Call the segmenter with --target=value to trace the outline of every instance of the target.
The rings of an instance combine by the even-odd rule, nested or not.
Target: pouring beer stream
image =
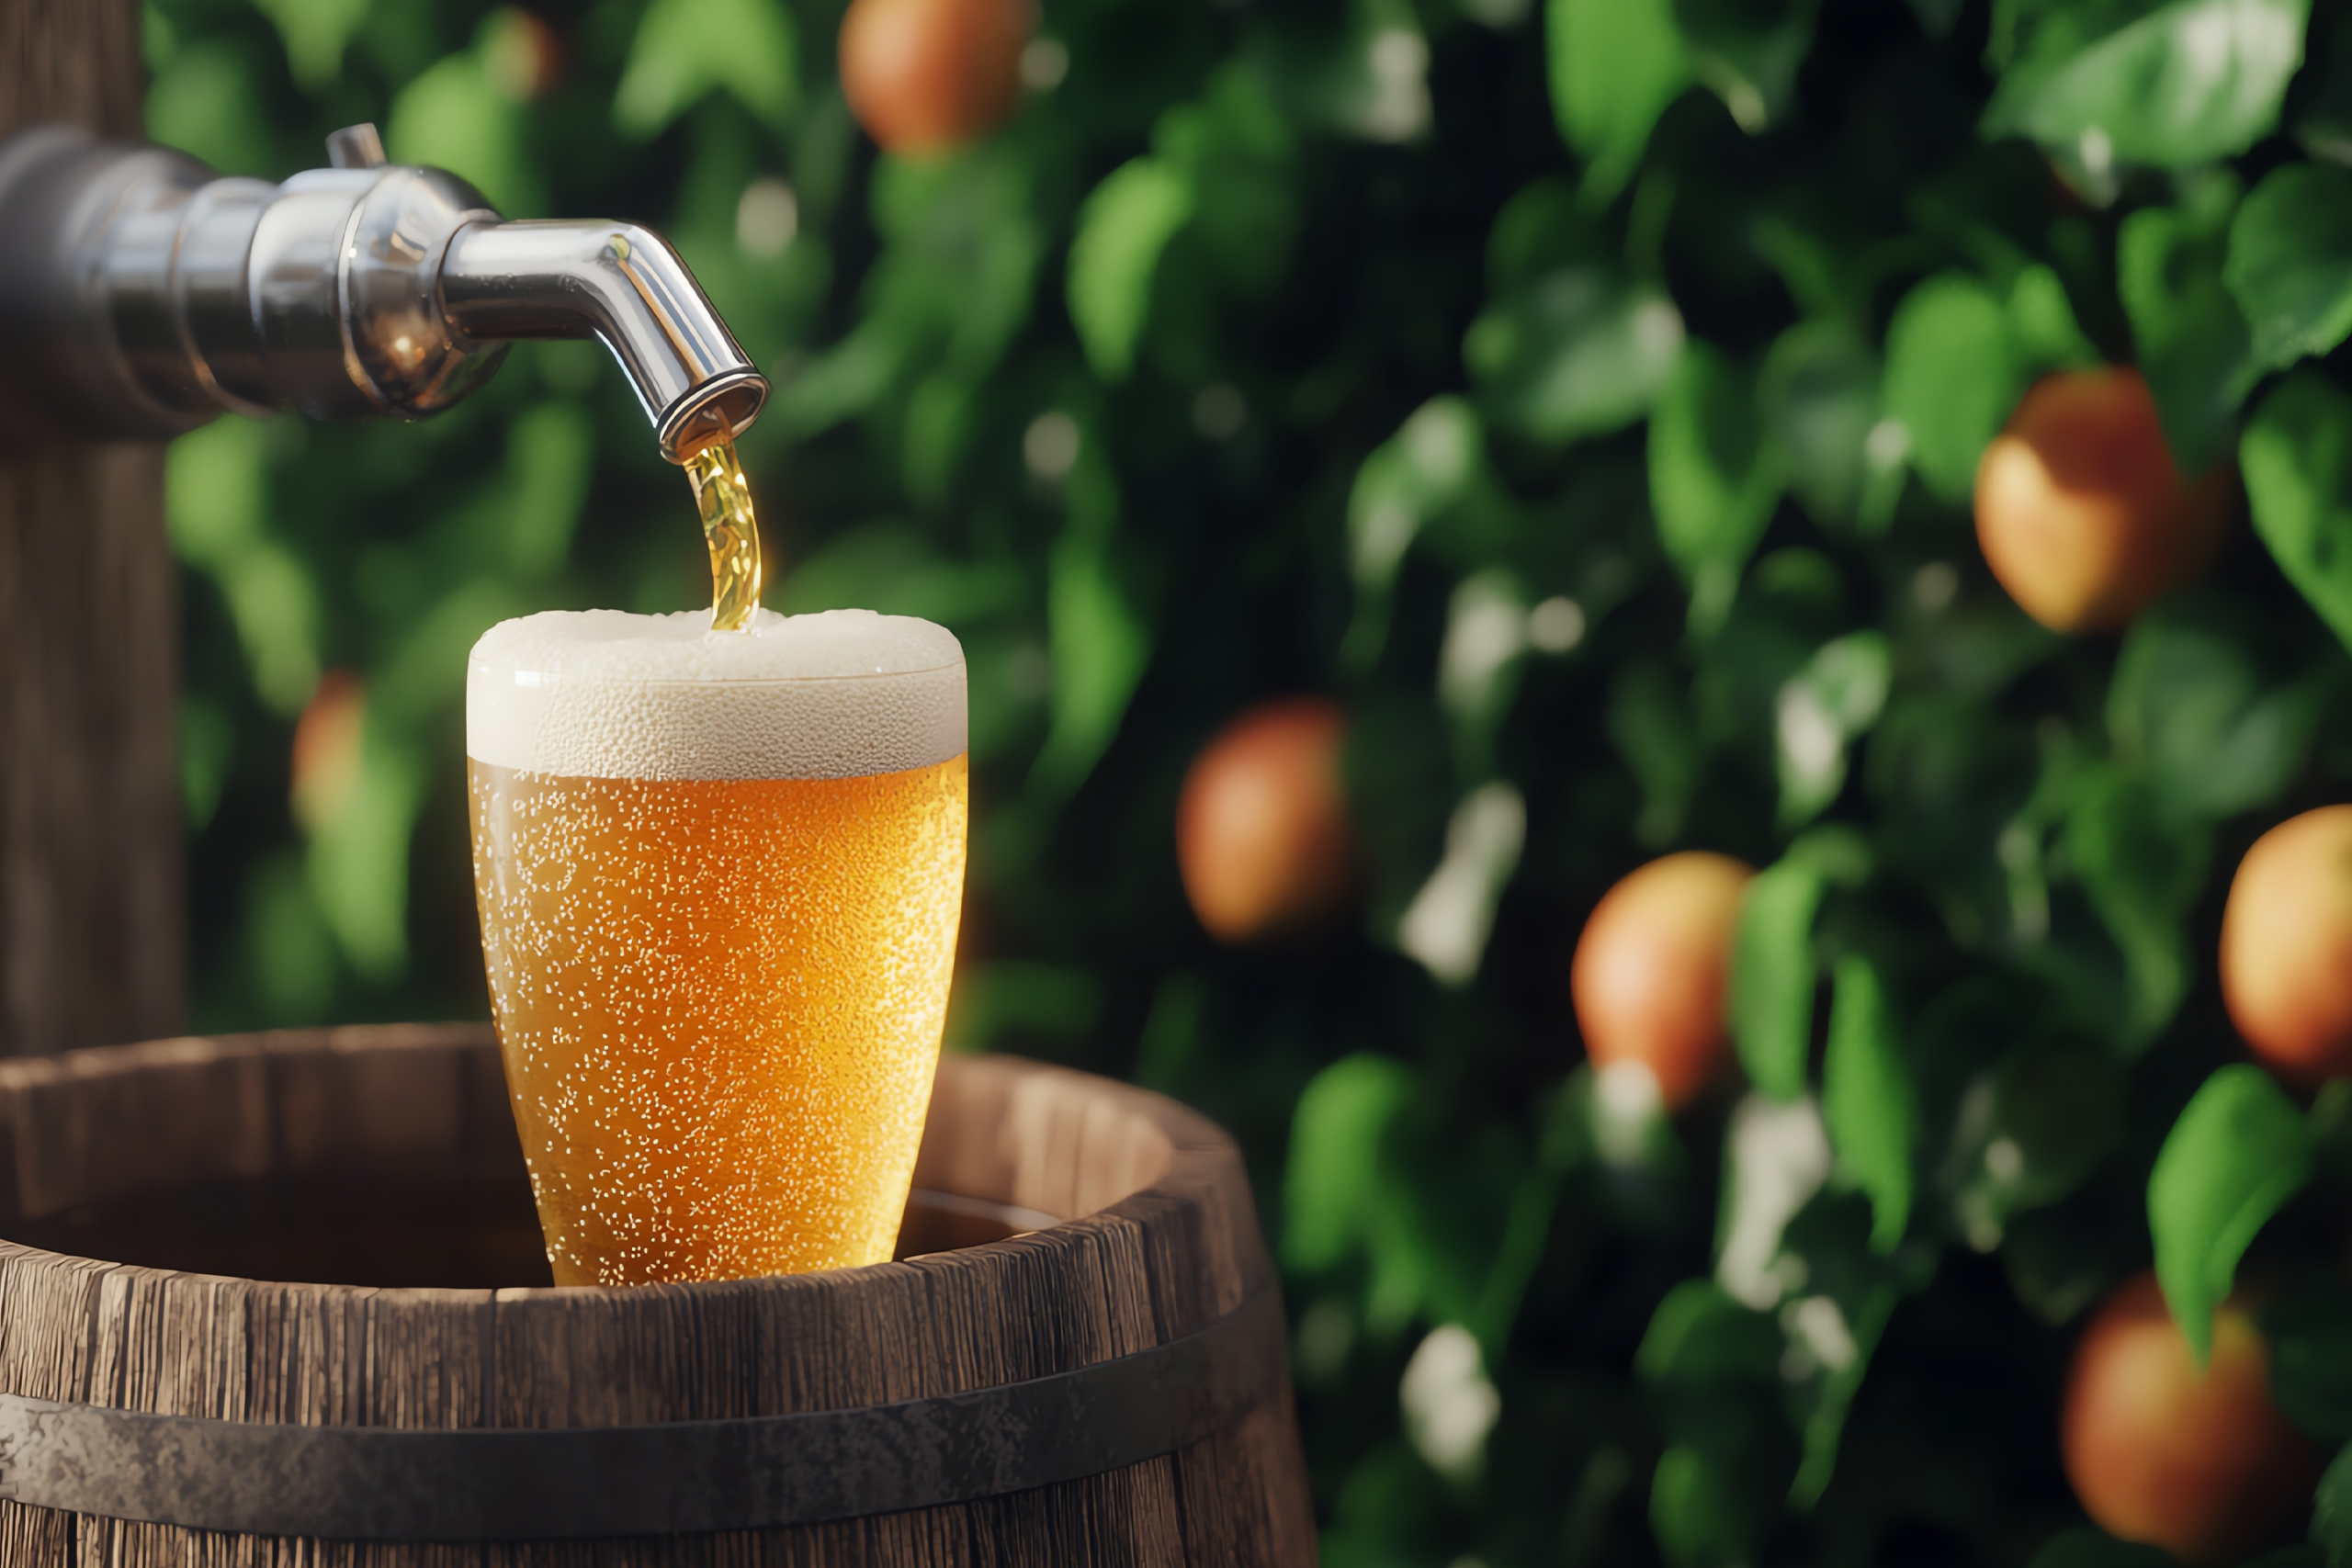
[[[763,568],[756,522],[749,489],[731,437],[721,434],[689,455],[685,464],[706,536],[713,580],[712,629],[729,632],[748,630],[758,609],[763,582]]]

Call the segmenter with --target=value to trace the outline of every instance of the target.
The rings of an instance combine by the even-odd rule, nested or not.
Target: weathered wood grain
[[[922,1185],[1063,1216],[1064,1223],[1007,1241],[840,1273],[625,1291],[384,1290],[219,1278],[100,1262],[0,1244],[0,1390],[141,1410],[299,1425],[551,1427],[697,1419],[841,1408],[988,1387],[1130,1354],[1193,1332],[1239,1305],[1271,1273],[1238,1152],[1214,1125],[1170,1101],[1102,1080],[1005,1058],[944,1063],[917,1177]],[[1287,1392],[1227,1431],[1147,1463],[1011,1496],[814,1527],[628,1540],[398,1547],[239,1537],[0,1506],[0,1562],[30,1565],[382,1568],[837,1568],[879,1562],[914,1568],[1311,1564],[1316,1546]],[[13,1138],[17,1191],[0,1223],[179,1181],[182,1173],[310,1176],[358,1166],[397,1169],[500,1156],[518,1164],[488,1030],[457,1025],[184,1041],[0,1065],[0,1138]],[[217,1130],[209,1145],[186,1131],[198,1113]]]
[[[156,446],[60,446],[36,452],[0,452],[0,1055],[168,1034],[182,1024],[184,957],[175,728],[175,567],[163,533],[161,448]],[[61,119],[128,140],[140,136],[139,9],[133,0],[0,0],[0,138],[25,125]]]

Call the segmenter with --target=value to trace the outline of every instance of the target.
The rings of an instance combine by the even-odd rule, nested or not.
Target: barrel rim
[[[429,1051],[497,1044],[494,1025],[485,1021],[456,1021],[435,1023],[379,1023],[257,1031],[215,1036],[186,1035],[122,1044],[85,1047],[44,1056],[0,1058],[0,1092],[129,1076],[144,1068],[243,1059],[263,1066],[311,1056],[405,1050]],[[1127,1204],[1148,1197],[1190,1155],[1232,1149],[1229,1138],[1214,1122],[1182,1103],[1125,1083],[1009,1054],[944,1055],[942,1059],[999,1071],[1061,1075],[1114,1094],[1169,1139],[1170,1156],[1155,1178],[1118,1200],[1086,1213],[1055,1216],[1055,1224],[955,1251],[957,1257],[1001,1256],[1062,1247],[1100,1222],[1115,1223]],[[0,1258],[55,1259],[70,1265],[97,1264],[141,1277],[192,1282],[222,1281],[356,1300],[393,1291],[418,1303],[473,1304],[490,1299],[502,1305],[559,1299],[582,1303],[628,1297],[641,1286],[389,1287],[278,1280],[153,1267],[51,1250],[0,1236]],[[863,1280],[892,1271],[923,1269],[919,1258],[797,1274],[662,1283],[662,1291],[695,1295],[717,1295],[747,1288],[857,1291]]]
[[[0,1261],[26,1258],[37,1263],[51,1259],[69,1266],[96,1265],[106,1269],[151,1278],[165,1278],[198,1286],[212,1283],[257,1286],[270,1290],[326,1292],[357,1298],[395,1293],[406,1300],[453,1304],[515,1303],[553,1299],[587,1301],[599,1297],[627,1296],[647,1287],[557,1286],[463,1287],[351,1284],[330,1281],[291,1280],[166,1268],[112,1259],[92,1254],[66,1253],[0,1235]],[[1017,1205],[941,1190],[915,1189],[910,1200],[928,1199],[951,1211],[1013,1221],[1043,1220],[1045,1224],[1024,1224],[1009,1235],[951,1249],[963,1257],[1003,1247],[1114,1213],[1118,1204],[1091,1214],[1065,1219]],[[662,1289],[691,1294],[789,1281],[863,1276],[869,1270],[915,1266],[916,1257],[870,1265],[792,1275],[749,1276],[726,1280],[665,1282]]]

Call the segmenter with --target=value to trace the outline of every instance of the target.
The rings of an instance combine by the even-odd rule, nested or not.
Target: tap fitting
[[[442,170],[389,164],[373,126],[350,127],[328,139],[331,164],[281,183],[220,177],[177,152],[101,142],[73,128],[45,125],[0,141],[0,435],[17,442],[169,436],[229,410],[257,413],[290,407],[316,418],[422,417],[450,405],[494,370],[513,339],[596,336],[614,353],[645,408],[664,457],[676,463],[713,435],[741,432],[756,418],[769,389],[668,243],[642,226],[607,221],[504,221],[468,183]]]

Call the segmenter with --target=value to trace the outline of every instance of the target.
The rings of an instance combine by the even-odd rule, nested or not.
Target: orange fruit
[[[2246,852],[2233,879],[2222,919],[2219,967],[2224,999],[2233,1021],[2256,1055],[2282,1077],[2304,1086],[2352,1073],[2352,804],[2310,810],[2269,829]]]
[[[896,154],[919,156],[952,151],[990,134],[1012,117],[1021,92],[1021,57],[1036,18],[1031,0],[852,0],[839,33],[839,68],[845,96],[856,118],[879,145]]]
[[[290,797],[298,819],[314,829],[334,818],[357,783],[361,770],[367,693],[364,682],[349,671],[337,669],[324,672],[296,724],[290,757]]]
[[[2214,1316],[2211,1357],[2201,1372],[2166,1306],[2154,1273],[2143,1272],[2117,1289],[2085,1331],[2077,1347],[2065,1392],[2061,1437],[2064,1467],[2080,1503],[2093,1520],[2113,1536],[2162,1548],[2192,1563],[2228,1562],[2284,1534],[2308,1510],[2317,1456],[2270,1401],[2268,1348],[2250,1315],[2235,1303],[2222,1304]]]
[[[1229,725],[1204,750],[1186,774],[1178,807],[1177,843],[1180,871],[1191,905],[1204,927],[1221,942],[1235,942],[1311,926],[1342,908],[1352,886],[1353,856],[1339,767],[1345,717],[1336,704],[1319,698],[1277,701],[1251,709]]]
[[[507,97],[519,103],[543,98],[561,82],[567,62],[565,40],[546,19],[530,11],[509,6],[492,14],[485,32],[484,61],[492,83]]]
[[[1739,908],[1753,870],[1736,859],[1703,852],[1682,852],[1649,863],[1618,882],[1596,906],[1578,940],[1571,969],[1571,997],[1589,1057],[1598,1068],[1636,1060],[1651,1068],[1668,1111],[1690,1103],[1719,1075],[1730,1054],[1730,1037],[1725,1012]]]
[[[2064,632],[2120,630],[2151,602],[2202,574],[2217,554],[2237,502],[2235,469],[2225,463],[2184,486],[2165,443],[2153,400],[2140,373],[2127,367],[2052,374],[2031,388],[1980,461],[1975,486],[1975,518],[1982,551],[1993,573],[2021,608],[2044,626]]]

